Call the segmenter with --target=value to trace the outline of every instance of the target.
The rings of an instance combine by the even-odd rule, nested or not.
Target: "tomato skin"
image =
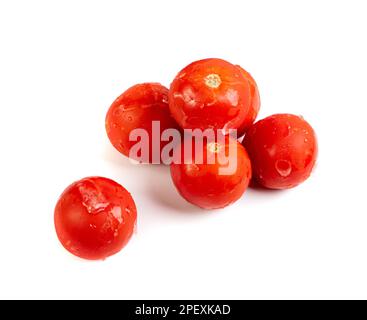
[[[239,129],[243,132],[255,120],[260,103],[256,101],[258,92],[254,89],[256,86],[251,76],[243,69],[224,60],[213,58],[193,62],[179,72],[171,84],[169,94],[169,105],[172,115],[180,126],[185,129],[194,129],[198,128],[204,130],[209,128],[216,129],[222,129],[226,135],[230,129]]]
[[[251,98],[250,108],[246,120],[238,129],[238,137],[239,137],[243,136],[246,131],[254,122],[255,121],[259,111],[261,103],[260,98],[258,87],[253,77],[244,69],[241,66],[237,65],[243,76],[248,80],[250,87],[250,100]]]
[[[223,168],[223,164],[219,164],[218,157],[215,157],[215,163],[208,164],[204,159],[203,164],[195,163],[195,155],[179,163],[172,163],[170,166],[172,179],[176,188],[183,198],[189,202],[203,209],[217,209],[225,207],[231,204],[240,198],[248,187],[251,177],[251,165],[250,160],[244,147],[237,141],[231,138],[227,138],[225,143],[217,142],[218,152],[222,154],[226,152],[227,156],[230,147],[236,148],[237,153],[233,156],[229,156],[229,163],[236,164],[235,170],[227,175],[222,175],[219,168]],[[213,145],[209,142],[204,143],[201,153],[205,160],[211,151]],[[185,141],[180,147],[183,151]]]
[[[134,201],[128,191],[117,183],[109,179],[101,177],[88,177],[75,182],[65,189],[58,201],[55,208],[54,217],[54,221],[57,235],[61,243],[68,251],[77,256],[85,259],[96,260],[104,259],[120,251],[127,243],[131,237],[135,227],[137,215],[136,207]]]
[[[147,131],[149,135],[149,159],[145,159],[143,162],[153,163],[152,132],[152,121],[160,121],[160,134],[166,129],[174,128],[178,129],[179,127],[169,113],[168,100],[168,89],[158,83],[143,83],[132,86],[128,89],[117,98],[110,107],[106,116],[106,132],[113,146],[121,153],[128,157],[131,149],[136,143],[136,141],[130,141],[129,136],[131,131],[135,129],[143,129]],[[160,145],[159,153],[167,143],[162,141]],[[158,162],[162,160],[158,154]],[[141,160],[135,157],[134,160]]]
[[[285,189],[294,187],[306,180],[310,175],[316,161],[318,148],[316,136],[312,127],[301,117],[290,114],[275,114],[259,121],[252,126],[247,132],[243,141],[243,144],[248,152],[251,159],[253,171],[253,176],[256,182],[264,187],[272,189]]]

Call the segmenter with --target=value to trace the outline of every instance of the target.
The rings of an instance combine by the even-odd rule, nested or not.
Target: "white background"
[[[366,133],[367,9],[364,1],[65,1],[0,1],[0,132],[1,136],[0,183],[0,298],[87,298],[154,299],[197,298],[239,299],[276,298],[367,298]],[[259,86],[262,102],[259,118],[278,112],[301,114],[312,124],[318,135],[320,152],[317,167],[310,179],[302,185],[289,191],[248,190],[243,198],[232,206],[220,211],[202,211],[186,203],[173,188],[168,169],[162,166],[135,166],[113,149],[106,136],[104,126],[105,113],[114,99],[128,87],[138,82],[155,81],[168,85],[178,71],[192,61],[209,57],[219,57],[241,65],[253,74]],[[138,231],[126,248],[106,261],[90,262],[73,257],[58,243],[53,224],[53,209],[59,195],[70,182],[89,175],[107,176],[119,182],[132,193],[138,208]]]

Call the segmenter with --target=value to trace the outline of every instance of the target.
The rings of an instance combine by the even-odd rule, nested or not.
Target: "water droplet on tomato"
[[[164,103],[168,103],[168,96],[164,95],[162,98],[162,102]]]
[[[126,207],[125,210],[125,212],[129,215],[131,215],[132,211],[130,207]]]
[[[122,116],[123,112],[124,112],[123,107],[123,105],[119,106],[114,112],[114,116],[118,117]]]
[[[277,160],[275,164],[275,168],[276,170],[280,176],[285,177],[289,176],[292,170],[292,168],[291,163],[287,160]]]
[[[98,214],[98,213],[103,211],[104,210],[109,206],[109,202],[107,200],[104,196],[93,183],[84,183],[79,186],[79,191],[82,198],[82,203],[87,210],[90,214]]]
[[[267,148],[266,148],[270,157],[274,157],[276,153],[277,149],[277,147],[274,143],[271,147]]]
[[[113,216],[119,223],[123,223],[124,221],[122,216],[121,207],[115,206],[117,207],[114,207],[111,211],[111,212]]]

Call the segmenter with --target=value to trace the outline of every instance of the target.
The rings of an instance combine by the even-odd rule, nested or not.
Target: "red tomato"
[[[262,186],[273,189],[282,189],[291,188],[301,183],[309,177],[316,161],[317,153],[317,141],[314,131],[310,125],[301,117],[289,114],[276,114],[259,121],[252,126],[246,133],[243,143],[251,159],[254,179]]]
[[[248,155],[242,145],[235,140],[227,137],[226,141],[206,142],[204,140],[203,147],[196,152],[192,152],[192,155],[183,154],[180,164],[176,162],[171,164],[171,174],[174,184],[181,195],[189,202],[204,209],[211,209],[222,208],[229,205],[239,199],[243,194],[247,188],[251,177],[251,164]],[[180,147],[182,154],[185,147],[186,139]],[[222,156],[227,156],[227,161],[219,160]],[[205,161],[197,162],[200,157]],[[209,157],[212,157],[213,161],[209,162]]]
[[[133,233],[136,222],[137,214],[135,204],[129,192],[120,185],[112,180],[100,177],[89,177],[78,181],[70,185],[62,194],[57,203],[55,210],[54,219],[57,235],[61,243],[71,253],[82,258],[92,260],[103,259],[118,252],[126,245]]]
[[[245,70],[226,61],[219,59],[204,59],[192,63],[179,72],[171,85],[169,95],[169,105],[172,115],[181,127],[187,129],[194,129],[199,128],[203,130],[209,128],[218,129],[222,129],[225,134],[231,129],[239,129],[243,131],[255,120],[259,107],[259,99],[256,85],[252,78]]]
[[[239,65],[236,66],[240,69],[240,70],[243,76],[248,80],[250,87],[250,93],[251,103],[247,119],[238,129],[238,137],[242,137],[245,132],[254,122],[258,114],[260,107],[260,97],[257,85],[255,81],[251,75]]]
[[[131,156],[136,160],[142,160],[138,158],[145,155],[139,154],[136,157],[130,154],[130,149],[138,142],[130,140],[129,136],[132,130],[137,129],[144,129],[149,134],[148,145],[149,154],[141,162],[148,162],[152,163],[155,159],[158,163],[162,161],[161,156],[161,149],[169,142],[161,142],[160,135],[165,129],[178,128],[174,120],[170,115],[168,105],[168,89],[157,83],[146,83],[142,84],[138,84],[130,88],[121,95],[114,101],[109,110],[106,117],[106,129],[108,137],[115,148],[120,152],[126,156]],[[160,125],[160,129],[157,137],[153,137],[152,130],[152,121],[159,121]],[[158,150],[153,150],[153,138],[157,141]],[[154,159],[153,155],[153,151],[157,155]]]

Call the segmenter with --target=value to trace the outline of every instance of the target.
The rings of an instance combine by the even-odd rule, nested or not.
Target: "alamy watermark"
[[[129,140],[136,143],[131,147],[129,156],[133,163],[149,163],[158,164],[163,163],[168,165],[172,163],[179,164],[194,165],[209,164],[219,164],[219,175],[229,175],[235,173],[237,166],[237,134],[237,130],[230,130],[227,135],[223,134],[223,130],[208,129],[204,130],[198,129],[184,129],[182,132],[172,128],[166,129],[161,132],[160,121],[152,121],[152,128],[151,133],[144,129],[138,128],[131,131],[129,136]],[[160,145],[164,145],[162,149]]]

